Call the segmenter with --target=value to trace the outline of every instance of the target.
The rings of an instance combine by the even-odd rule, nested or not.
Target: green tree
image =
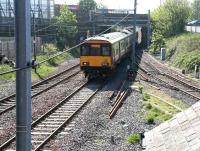
[[[70,46],[74,44],[76,33],[77,35],[77,21],[76,16],[67,8],[69,7],[62,5],[60,11],[60,16],[56,17],[56,21],[58,26],[57,33],[57,39],[58,43],[57,43],[59,48],[63,50],[66,46]]]
[[[159,33],[158,32],[154,32],[152,36],[152,45],[151,46],[152,50],[151,48],[151,53],[155,54],[157,52],[163,47],[166,45],[165,39],[164,39],[163,35],[162,35]]]
[[[152,14],[153,26],[154,33],[155,32],[157,32],[167,38],[168,37],[173,36],[180,33],[184,31],[184,27],[190,14],[190,10],[189,3],[187,0],[166,0],[164,4],[156,9]]]
[[[97,3],[93,0],[80,0],[79,4],[80,8],[80,12],[85,14],[88,15],[89,15],[89,11],[91,10],[95,10],[97,7]]]
[[[200,0],[194,0],[193,4],[192,2],[192,7],[191,20],[193,20],[200,19]]]

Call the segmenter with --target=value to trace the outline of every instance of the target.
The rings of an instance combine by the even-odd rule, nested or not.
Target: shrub
[[[148,117],[147,120],[148,125],[149,124],[153,124],[155,120],[154,121],[154,117]]]
[[[152,106],[149,102],[146,106],[146,109],[150,109],[148,110],[152,109]]]
[[[0,71],[1,73],[6,72],[12,70],[14,70],[8,65],[0,65]],[[2,79],[6,80],[11,79],[15,77],[15,73],[10,73],[8,74],[7,74],[0,76],[0,79]]]
[[[142,93],[143,91],[143,86],[139,86],[139,92]]]
[[[52,55],[58,52],[60,50],[53,44],[45,44],[44,47],[44,52],[49,55]]]
[[[161,33],[155,32],[154,32],[152,36],[152,43],[150,52],[153,54],[155,54],[161,51],[160,50],[160,49],[165,46],[166,43],[164,38],[163,35],[159,34]]]
[[[199,54],[200,45],[199,41],[200,35],[198,34],[184,33],[186,34],[182,34],[176,37],[174,37],[168,40],[166,46],[167,44],[167,58],[170,62],[171,63],[180,68],[185,69],[188,71],[193,71],[194,69],[194,65],[196,64],[200,64],[200,52]]]
[[[133,134],[127,137],[129,138],[127,139],[128,143],[132,144],[137,143],[141,140],[141,138],[139,134]]]
[[[146,93],[143,94],[143,99],[144,101],[148,101],[150,99],[150,95]]]

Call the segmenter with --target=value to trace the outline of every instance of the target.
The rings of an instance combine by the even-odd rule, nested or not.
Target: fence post
[[[199,65],[195,65],[195,78],[198,79],[200,78],[200,66]]]
[[[3,44],[1,40],[0,41],[0,55],[4,54],[3,53]]]
[[[166,60],[166,48],[161,48],[161,60],[164,61]]]

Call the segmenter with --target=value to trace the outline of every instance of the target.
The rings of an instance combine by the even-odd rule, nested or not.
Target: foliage
[[[165,40],[164,36],[157,32],[154,32],[152,36],[152,42],[151,49],[151,53],[154,54],[160,51],[161,48],[165,46]]]
[[[44,60],[49,58],[53,56],[54,55],[59,53],[59,49],[53,44],[45,44],[44,47],[44,51],[45,49],[44,53],[46,53],[38,58],[40,58],[40,60]],[[61,63],[65,60],[70,59],[68,58],[72,58],[71,54],[68,52],[64,53],[63,54],[49,60],[48,59],[48,64],[50,64],[52,66],[56,66]]]
[[[80,8],[80,12],[84,14],[89,15],[89,11],[91,10],[95,10],[97,7],[97,3],[93,0],[80,0],[79,4]]]
[[[143,86],[140,85],[138,88],[139,88],[139,92],[142,93],[143,91]]]
[[[45,44],[44,47],[45,52],[44,50],[45,53],[47,58],[49,58],[53,55],[57,53],[58,53],[59,50],[58,49],[55,45],[51,44]],[[58,58],[58,57],[48,60],[48,62],[50,65],[54,65],[55,67],[56,63],[56,62]]]
[[[156,108],[153,107],[147,111],[146,115],[147,123],[149,123],[154,124],[150,122],[155,122],[153,121],[157,120],[162,122],[168,120],[173,116],[167,115],[169,114],[164,114],[163,112]]]
[[[154,120],[155,122],[154,117],[148,117],[147,119],[147,123],[150,124],[154,124]]]
[[[200,64],[200,41],[199,43],[200,36],[199,34],[187,33],[185,34],[179,35],[178,37],[174,37],[168,40],[167,43],[167,58],[171,63],[180,68],[183,68],[189,71],[195,70],[194,69],[194,65],[196,64]]]
[[[6,80],[11,79],[15,77],[15,73],[10,73],[8,74],[2,75],[1,74],[0,79]],[[0,71],[1,73],[13,70],[9,65],[0,65]]]
[[[33,69],[32,72],[32,79],[37,79],[38,77],[38,75],[43,78],[46,77],[51,73],[55,72],[56,70],[56,68],[48,64],[44,64],[44,65],[39,66],[39,68],[37,68],[37,73],[38,73],[37,75]]]
[[[193,1],[191,8],[192,8],[191,11],[192,9],[191,16],[191,20],[195,20],[200,19],[200,10],[199,12],[200,8],[200,0],[194,0],[194,3]]]
[[[137,143],[141,140],[141,138],[139,134],[133,134],[127,137],[129,138],[127,139],[128,143],[132,144]]]
[[[159,34],[164,36],[165,37],[169,37],[180,33],[184,31],[184,27],[190,14],[190,9],[189,4],[187,0],[166,0],[163,5],[162,5],[159,7],[152,13],[153,27],[154,32],[159,33]]]
[[[44,53],[50,55],[57,53],[59,51],[57,47],[53,44],[44,44]]]
[[[152,106],[149,102],[146,106],[146,109],[150,110],[151,108],[152,110]]]
[[[148,101],[150,99],[150,95],[146,93],[143,94],[143,99],[144,101]]]
[[[59,25],[58,29],[57,38],[58,44],[57,44],[60,49],[62,50],[68,45],[72,45],[74,40],[77,33],[77,21],[76,16],[67,8],[69,7],[62,5],[60,11],[60,16],[56,17],[55,17],[57,24],[58,25]]]

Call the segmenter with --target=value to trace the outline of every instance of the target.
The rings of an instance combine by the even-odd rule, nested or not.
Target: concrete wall
[[[4,55],[10,59],[15,60],[16,55],[15,42],[14,37],[0,37],[0,54]],[[36,54],[38,54],[42,53],[42,48],[41,50],[42,45],[42,41],[40,37],[37,37],[36,40]],[[32,41],[32,51],[33,49],[33,39]]]

